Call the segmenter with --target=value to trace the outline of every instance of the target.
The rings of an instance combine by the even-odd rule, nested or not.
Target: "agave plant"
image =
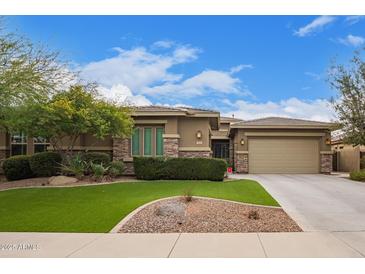
[[[68,158],[67,158],[64,164],[61,164],[61,168],[62,172],[63,173],[67,175],[73,175],[79,179],[83,177],[87,169],[87,163],[82,159],[81,154],[77,154],[73,156]]]

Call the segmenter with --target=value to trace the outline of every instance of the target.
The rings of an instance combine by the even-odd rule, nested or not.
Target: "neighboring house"
[[[360,159],[365,156],[365,146],[354,146],[350,144],[345,144],[343,141],[344,134],[342,130],[337,130],[332,132],[332,136],[331,140],[332,146],[332,151],[334,152],[333,165],[333,171],[346,172],[357,171],[365,167],[361,167]]]
[[[97,140],[88,134],[80,137],[74,150],[83,151],[100,151],[110,153],[114,160],[121,160],[125,162],[127,173],[133,173],[133,156],[154,157],[164,156],[169,157],[213,157],[226,159],[230,164],[234,165],[236,172],[265,173],[331,173],[332,161],[332,155],[330,143],[330,124],[318,122],[285,118],[266,118],[248,121],[233,118],[221,117],[219,112],[193,108],[177,107],[147,106],[149,107],[138,107],[134,113],[135,129],[131,138],[114,138],[110,137],[103,140]],[[0,157],[21,154],[32,154],[36,152],[52,149],[46,141],[40,138],[30,138],[20,135],[9,136],[5,133],[0,133]]]

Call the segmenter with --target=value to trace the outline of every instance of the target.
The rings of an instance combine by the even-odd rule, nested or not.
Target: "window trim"
[[[139,146],[140,146],[138,155],[134,155],[133,152],[133,134],[130,140],[130,154],[128,154],[132,157],[163,157],[164,155],[163,142],[162,145],[162,150],[163,154],[161,155],[157,155],[156,147],[157,141],[157,128],[161,128],[164,135],[165,128],[162,126],[147,125],[145,126],[138,126],[133,129],[139,129],[140,131]],[[145,128],[150,128],[151,130],[151,155],[145,155],[145,149],[144,145],[145,137]]]
[[[13,136],[16,134],[10,134],[10,156],[21,155],[27,155],[28,153],[28,139],[27,135],[26,135],[22,132],[18,132],[17,134],[21,135],[21,142],[14,142],[13,140]],[[13,154],[13,145],[18,145],[25,146],[25,154]]]
[[[141,127],[135,127],[134,130],[137,130],[138,128],[139,132],[138,145],[138,149],[139,153],[137,154],[133,154],[133,133],[132,136],[130,139],[131,140],[130,143],[131,143],[130,148],[131,149],[130,154],[132,157],[137,156],[142,156],[143,154],[141,152],[141,130],[143,133],[143,128]],[[142,133],[142,137],[143,139],[143,135]]]
[[[156,127],[155,130],[155,157],[163,157],[164,155],[163,137],[164,131],[164,127]],[[162,153],[161,155],[157,155],[157,130],[160,129],[162,130]]]
[[[143,147],[142,152],[143,150],[142,156],[145,157],[152,157],[156,156],[154,154],[153,142],[154,128],[152,127],[143,127],[143,136],[142,149]],[[145,129],[151,129],[151,154],[149,155],[145,155]]]

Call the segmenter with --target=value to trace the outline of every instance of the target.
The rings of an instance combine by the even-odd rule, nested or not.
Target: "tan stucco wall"
[[[320,151],[331,151],[331,146],[326,144],[326,140],[330,138],[330,134],[328,130],[322,130],[312,129],[314,130],[306,129],[292,129],[294,130],[283,129],[235,129],[234,137],[233,141],[235,146],[234,149],[240,151],[248,151],[248,139],[252,134],[252,136],[256,133],[261,135],[262,133],[267,137],[273,136],[274,137],[280,136],[293,137],[293,138],[298,137],[309,136],[313,134],[318,135],[325,135],[323,136],[318,136],[320,144]],[[239,144],[242,138],[246,144],[243,145]]]
[[[210,127],[208,118],[186,118],[180,117],[178,120],[178,132],[180,135],[180,140],[179,147],[190,147],[205,148],[210,147]],[[199,129],[202,133],[202,137],[200,140],[196,138],[196,134]]]
[[[0,131],[0,149],[4,149],[8,147],[8,142],[7,137],[8,139],[6,132]]]

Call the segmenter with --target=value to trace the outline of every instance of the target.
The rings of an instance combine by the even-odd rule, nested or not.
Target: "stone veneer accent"
[[[236,173],[248,173],[248,153],[236,153],[234,158],[235,170]]]
[[[332,172],[332,161],[333,155],[331,154],[321,154],[320,160],[321,166],[321,173],[325,173],[328,174]]]
[[[211,158],[212,156],[211,152],[209,151],[179,151],[178,156],[184,158]]]
[[[0,150],[0,174],[3,174],[3,171],[2,166],[3,162],[6,158],[7,154],[7,151],[5,150]]]
[[[132,160],[130,151],[131,141],[129,138],[113,138],[113,160],[122,160],[124,163],[125,168],[124,173],[126,175],[133,175],[134,173],[134,169],[133,162]]]
[[[165,138],[163,139],[164,151],[164,156],[167,157],[179,157],[179,150],[178,152],[179,144],[179,139],[177,138]]]
[[[113,160],[122,160],[125,158],[129,158],[131,157],[129,152],[130,150],[130,139],[128,138],[113,138]]]

